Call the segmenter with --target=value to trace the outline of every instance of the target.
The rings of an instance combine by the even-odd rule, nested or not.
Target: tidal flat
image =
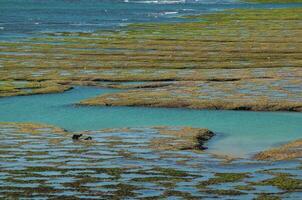
[[[1,82],[0,88],[2,96],[23,95],[56,92],[62,92],[69,89],[73,85],[91,85],[103,87],[113,87],[134,88],[118,94],[101,96],[96,98],[82,101],[83,105],[182,107],[201,109],[219,109],[277,111],[301,111],[301,79],[301,39],[302,34],[301,30],[302,10],[298,8],[266,9],[235,9],[219,13],[199,16],[186,16],[191,22],[178,23],[144,24],[133,24],[115,31],[101,31],[94,33],[47,33],[43,36],[16,42],[1,42],[0,66]],[[120,82],[147,82],[147,84],[125,85]]]
[[[166,140],[178,142],[183,139],[179,136],[186,132],[196,131],[203,132],[202,136],[208,138],[206,130],[200,129],[167,127],[112,129],[78,132],[70,132],[50,125],[23,123],[0,123],[1,152],[0,181],[0,198],[19,198],[19,196],[37,199],[42,198],[86,198],[121,199],[129,198],[146,199],[180,198],[187,199],[213,198],[234,199],[261,199],[276,198],[295,199],[299,198],[302,187],[301,172],[301,161],[271,162],[244,160],[229,161],[223,158],[216,158],[202,152],[204,150],[194,151],[183,149],[157,149],[151,144],[156,140]],[[75,133],[93,137],[93,140],[72,140],[71,135]]]
[[[193,12],[161,21],[153,20],[163,15],[173,15],[181,11],[185,13],[199,4],[190,4],[190,9],[182,8],[182,2],[175,5],[159,4],[169,11],[159,11],[152,21],[133,21],[121,26],[86,31],[65,28],[50,32],[52,26],[61,26],[66,16],[60,15],[62,22],[53,24],[49,22],[43,24],[44,16],[38,22],[31,18],[34,31],[26,31],[27,37],[15,37],[12,31],[10,39],[0,39],[0,198],[9,199],[27,198],[36,199],[212,199],[300,199],[302,195],[302,145],[301,141],[302,81],[302,5],[300,0],[284,1],[251,0],[252,4],[222,2],[213,10],[203,13]],[[73,134],[84,134],[83,139],[91,136],[92,140],[71,140]],[[96,17],[84,27],[98,26]],[[5,32],[9,23],[0,22],[0,30]],[[105,16],[113,14],[106,3]],[[123,3],[135,7],[136,1]],[[82,22],[76,25],[70,22],[69,26],[83,26]],[[177,12],[171,12],[174,6],[179,7]],[[123,10],[119,1],[118,11]]]

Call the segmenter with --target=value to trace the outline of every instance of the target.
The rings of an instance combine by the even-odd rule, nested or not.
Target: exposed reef
[[[214,135],[215,134],[211,131],[207,129],[196,128],[188,127],[155,127],[155,129],[159,131],[160,134],[169,135],[169,136],[173,136],[175,137],[154,138],[151,142],[151,148],[158,150],[204,150],[205,148],[204,143],[211,139]]]
[[[259,153],[255,155],[255,158],[259,160],[287,160],[299,158],[302,158],[302,139],[298,139],[300,140],[293,141],[283,145],[282,146],[267,150]]]
[[[1,156],[0,165],[0,198],[7,199],[29,198],[70,199],[92,198],[117,199],[160,199],[173,198],[196,199],[210,198],[251,199],[277,199],[274,197],[297,199],[302,189],[301,174],[301,162],[292,162],[288,166],[277,162],[273,164],[263,162],[257,163],[245,160],[225,163],[224,160],[214,158],[205,153],[201,154],[194,151],[172,149],[160,150],[150,145],[155,138],[173,138],[177,144],[181,140],[186,143],[202,136],[202,141],[212,136],[208,130],[185,127],[126,128],[122,129],[107,129],[98,131],[70,132],[57,127],[40,124],[20,123],[0,123],[0,152]],[[72,134],[83,134],[93,136],[93,141],[75,141],[71,139]]]
[[[302,112],[302,102],[292,102],[284,100],[269,100],[268,98],[255,96],[250,98],[244,95],[233,95],[230,93],[225,94],[226,98],[223,97],[225,93],[222,93],[216,97],[207,96],[209,93],[205,93],[202,97],[195,96],[201,94],[192,90],[196,88],[188,88],[175,88],[175,90],[171,90],[171,88],[165,88],[150,90],[133,90],[112,94],[108,94],[81,101],[78,105],[99,106],[135,106],[156,107],[179,108],[202,109],[227,110],[237,110],[260,111],[291,111]],[[182,93],[182,89],[187,90],[187,92]],[[211,95],[210,91],[209,95]]]
[[[46,33],[41,37],[33,38],[20,41],[1,41],[0,68],[0,96],[24,95],[66,91],[74,85],[88,85],[92,86],[131,89],[122,93],[102,97],[83,102],[98,105],[111,105],[175,107],[182,107],[202,109],[217,109],[287,111],[301,111],[302,77],[302,48],[301,8],[288,8],[284,9],[237,9],[206,15],[185,17],[189,22],[170,24],[159,24],[155,23],[145,24],[133,24],[116,31],[101,31],[93,33]],[[156,92],[155,99],[149,100]]]
[[[65,134],[69,132],[61,128],[55,126],[43,124],[35,123],[24,123],[6,122],[0,122],[0,126],[2,131],[7,129],[8,133],[10,130],[14,130],[17,132],[21,134],[25,133],[34,134],[41,134],[45,132],[54,132],[60,134]]]

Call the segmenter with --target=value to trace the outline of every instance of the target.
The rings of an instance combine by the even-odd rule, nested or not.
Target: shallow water
[[[83,99],[95,96],[100,94],[120,91],[115,89],[104,89],[89,87],[77,87],[65,93],[1,98],[0,101],[0,121],[13,122],[40,122],[55,125],[72,131],[89,130],[94,130],[106,128],[133,127],[140,127],[164,125],[173,126],[188,126],[209,128],[217,134],[208,145],[209,147],[209,152],[226,154],[241,157],[245,157],[257,152],[282,143],[301,137],[302,113],[276,112],[255,112],[233,111],[217,111],[199,110],[179,109],[124,107],[81,107],[73,105]]]
[[[83,141],[72,141],[69,134],[55,131],[51,128],[37,128],[39,134],[35,134],[28,131],[20,131],[18,125],[8,124],[0,124],[0,138],[2,142],[0,148],[0,198],[15,196],[29,197],[33,199],[45,199],[49,197],[56,198],[64,196],[68,199],[72,197],[95,198],[101,195],[103,199],[123,199],[152,197],[156,199],[161,199],[182,197],[186,199],[214,198],[225,199],[254,199],[260,192],[274,194],[286,199],[297,199],[299,190],[285,191],[271,184],[261,185],[261,181],[268,180],[275,176],[269,173],[278,172],[285,173],[300,178],[301,173],[299,161],[287,162],[263,163],[240,160],[230,164],[222,164],[220,159],[214,158],[206,154],[195,153],[190,151],[157,151],[148,145],[151,140],[163,136],[154,129],[131,129],[126,132],[119,130],[112,132],[103,132],[93,131],[84,133],[93,137],[93,141],[89,142]],[[226,175],[230,173],[243,177],[216,183],[210,181],[205,188],[204,183],[222,173]],[[222,192],[229,190],[240,192],[240,196],[234,195],[215,194],[216,189]],[[235,187],[250,185],[256,190],[247,191]],[[168,191],[177,191],[172,193]]]

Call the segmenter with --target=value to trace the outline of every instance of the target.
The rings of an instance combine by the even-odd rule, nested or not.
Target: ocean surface
[[[177,22],[184,21],[180,16],[188,15],[205,14],[212,12],[217,12],[233,8],[272,8],[298,6],[295,4],[251,4],[233,0],[42,0],[0,0],[0,40],[7,40],[18,39],[26,37],[34,37],[42,33],[49,32],[92,32],[103,29],[117,29],[131,23],[135,23],[140,22],[144,23],[153,22]]]

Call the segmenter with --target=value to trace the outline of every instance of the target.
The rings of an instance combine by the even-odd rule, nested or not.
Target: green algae
[[[120,168],[100,168],[96,169],[96,172],[99,173],[105,173],[109,175],[114,177],[115,179],[119,179],[121,176],[124,170]]]
[[[0,55],[2,68],[0,70],[2,80],[10,84],[6,86],[2,86],[1,96],[23,95],[56,92],[61,92],[70,89],[72,85],[91,85],[103,87],[130,88],[140,88],[140,85],[130,87],[117,83],[123,81],[192,81],[229,82],[234,83],[230,88],[236,88],[235,83],[239,79],[243,81],[250,79],[270,85],[270,78],[287,79],[291,76],[285,73],[271,73],[271,71],[285,70],[300,77],[301,57],[301,23],[301,8],[287,8],[285,9],[235,9],[220,13],[192,17],[198,21],[172,24],[163,23],[139,24],[134,24],[117,31],[90,33],[59,33],[49,34],[45,37],[33,39],[16,43],[12,42],[0,42],[6,52]],[[253,91],[262,91],[261,88],[255,88],[251,85],[246,88],[250,91],[250,95],[235,92],[234,99],[219,94],[218,99],[226,99],[233,103],[216,101],[212,106],[209,101],[200,101],[197,95],[199,91],[194,92],[196,86],[188,88],[188,95],[192,89],[192,100],[179,97],[173,101],[166,98],[172,98],[172,92],[158,98],[158,102],[150,102],[146,99],[140,100],[140,95],[131,101],[119,99],[125,103],[118,102],[108,105],[138,105],[172,107],[179,107],[202,108],[221,109],[268,110],[289,110],[300,111],[300,105],[296,101],[300,98],[299,91],[288,91],[281,88],[270,88],[259,97],[257,105],[252,105],[238,100],[243,94],[247,100],[256,96]],[[148,88],[168,87],[170,91],[177,91],[177,87],[156,84],[150,86],[142,87],[146,92]],[[15,80],[24,80],[29,82],[28,86],[16,87],[9,83]],[[251,72],[258,68],[263,77]],[[215,97],[217,93],[210,91],[209,98]],[[262,104],[263,98],[267,98],[270,102]],[[100,83],[114,81],[114,84]],[[36,83],[31,88],[30,83]],[[222,93],[228,94],[229,90]],[[281,86],[287,86],[284,82]],[[293,86],[291,82],[287,85]],[[200,96],[207,96],[202,93]],[[39,87],[37,83],[42,83]],[[225,104],[229,106],[220,106]]]
[[[75,199],[84,197],[95,198],[103,197],[112,199],[129,198],[150,198],[155,199],[172,198],[199,199],[203,197],[220,198],[227,196],[231,198],[244,198],[249,195],[270,199],[266,195],[262,195],[257,186],[273,186],[281,189],[272,192],[269,197],[278,196],[283,197],[301,190],[301,182],[298,176],[275,172],[283,169],[273,165],[259,166],[249,172],[236,172],[239,166],[234,166],[235,173],[215,173],[216,168],[221,170],[227,164],[223,163],[216,165],[215,161],[208,158],[204,155],[197,154],[193,152],[173,151],[155,151],[149,148],[148,143],[155,137],[163,137],[158,131],[164,131],[163,127],[159,127],[143,129],[130,128],[94,131],[85,131],[83,134],[92,136],[95,141],[89,145],[85,145],[81,141],[75,142],[71,139],[71,133],[56,127],[39,124],[17,123],[0,123],[1,141],[0,149],[2,154],[0,173],[0,198],[38,198],[45,197],[50,198]],[[180,135],[183,131],[181,127],[165,127],[166,131]],[[127,146],[119,145],[105,145],[111,141],[127,142]],[[226,168],[229,172],[235,163],[228,163]],[[135,156],[120,153],[124,149],[128,151]],[[261,178],[264,172],[274,177]],[[149,191],[150,195],[145,197],[145,191]],[[292,170],[298,170],[297,166],[293,166]],[[269,168],[265,171],[259,171],[264,168]],[[55,139],[60,142],[50,142]],[[256,167],[253,162],[250,167]],[[239,163],[245,165],[249,163]],[[188,162],[180,162],[184,160]]]
[[[256,200],[281,200],[281,198],[277,196],[268,194],[262,194],[258,195],[255,199]]]
[[[206,186],[213,185],[222,183],[237,182],[242,181],[244,179],[249,177],[248,173],[216,173],[214,178],[210,178],[210,179],[199,183],[198,187],[203,188],[208,187]]]
[[[248,185],[239,185],[235,187],[235,189],[243,191],[252,191],[256,189],[252,186]]]
[[[302,145],[302,141],[301,139],[297,139],[299,140],[292,141],[279,147],[274,148],[264,151],[257,153],[254,157],[255,159],[262,160],[290,160],[300,158],[302,155],[301,147]]]
[[[159,131],[159,133],[163,135],[168,135],[172,137],[168,137],[160,138],[162,137],[152,139],[151,142],[150,146],[152,149],[161,150],[203,150],[207,148],[204,146],[204,142],[205,143],[211,139],[215,134],[211,131],[207,129],[196,128],[188,127],[178,127],[180,128],[175,127],[175,129],[169,129],[169,127],[155,127],[155,129]]]
[[[289,192],[290,191],[301,191],[302,187],[302,180],[293,178],[290,175],[281,173],[279,174],[277,174],[274,178],[262,181],[263,182],[257,183],[255,184],[258,185],[268,185],[275,186],[282,190]]]
[[[244,194],[243,192],[236,190],[226,190],[208,189],[204,191],[211,194],[213,194],[225,196],[235,196]]]
[[[168,179],[165,177],[159,177],[155,176],[157,177],[152,177],[136,178],[132,179],[132,181],[137,182],[160,182],[165,181]]]
[[[154,168],[154,170],[159,172],[163,174],[163,175],[177,177],[184,177],[189,176],[188,173],[185,172],[180,170],[176,170],[172,168]]]
[[[135,191],[136,189],[137,191],[140,187],[135,186],[128,184],[119,183],[119,184],[113,186],[111,185],[105,186],[108,188],[112,188],[117,190],[114,193],[114,197],[119,199],[120,198],[124,198],[135,197],[137,195]]]
[[[200,197],[193,195],[188,192],[183,192],[175,190],[167,190],[169,191],[165,191],[162,196],[162,198],[166,198],[171,197],[169,198],[173,197],[171,198],[175,197],[179,197],[183,199],[194,200],[200,199]]]
[[[258,88],[254,88],[251,92],[244,93],[239,92],[246,90],[240,88],[240,84],[247,84],[247,81],[242,81],[238,83],[227,84],[223,82],[221,83],[210,83],[211,87],[208,87],[209,83],[205,82],[181,83],[169,86],[165,88],[157,89],[156,88],[147,90],[143,89],[130,90],[123,92],[112,94],[107,94],[86,100],[81,101],[79,105],[88,105],[95,106],[93,105],[106,106],[138,106],[161,107],[187,108],[198,109],[225,109],[232,110],[277,111],[296,111],[301,112],[302,108],[301,102],[299,100],[298,93],[293,94],[294,101],[288,101],[289,94],[281,94],[277,91],[270,91],[270,93],[261,93],[260,90],[263,85],[261,86],[259,80]],[[202,89],[203,85],[209,89],[206,90],[212,90],[203,92]],[[253,91],[258,92],[257,95],[253,95]],[[255,84],[254,80],[251,84]],[[262,83],[266,81],[261,81]]]

